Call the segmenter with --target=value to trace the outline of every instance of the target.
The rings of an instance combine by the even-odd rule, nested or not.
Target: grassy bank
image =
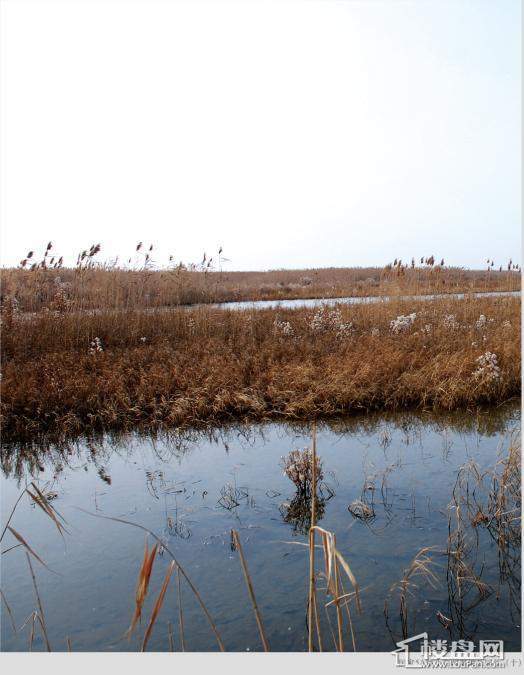
[[[450,409],[504,401],[520,393],[520,299],[491,297],[410,302],[398,300],[383,303],[320,309],[226,311],[209,308],[150,312],[134,310],[81,315],[62,308],[27,316],[4,305],[2,351],[2,424],[4,441],[44,433],[65,436],[93,430],[170,426],[198,426],[239,419],[305,419],[359,411],[416,407]]]

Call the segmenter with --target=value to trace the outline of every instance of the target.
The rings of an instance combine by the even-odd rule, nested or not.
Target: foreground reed
[[[508,587],[515,612],[514,621],[519,622],[520,608],[521,515],[521,463],[520,438],[514,434],[493,466],[482,469],[471,460],[460,469],[451,495],[449,535],[445,547],[424,546],[403,571],[400,581],[392,585],[384,604],[385,624],[394,642],[417,632],[416,615],[429,590],[442,585],[447,586],[448,606],[436,611],[436,618],[453,640],[473,640],[479,622],[474,611],[495,592],[496,576],[487,583],[482,578],[485,571],[485,557],[479,554],[478,538],[483,535],[493,540],[498,557],[498,594],[503,586]],[[367,589],[361,590],[352,569],[338,548],[335,534],[316,524],[317,450],[314,424],[312,446],[309,458],[312,481],[310,496],[311,518],[308,544],[297,542],[308,553],[310,564],[304,586],[308,620],[305,627],[309,651],[356,651],[359,626],[352,613],[351,606],[361,613],[361,596]],[[181,577],[191,590],[204,613],[219,649],[228,649],[220,634],[220,623],[212,617],[201,595],[166,543],[152,531],[140,524],[96,513],[91,516],[139,529],[156,542],[151,549],[146,541],[135,592],[133,617],[125,638],[140,631],[139,648],[145,652],[154,631],[159,632],[160,615],[175,616],[178,603],[180,650],[187,651],[186,635],[192,628],[184,624],[181,597]],[[29,626],[29,651],[33,648],[36,630],[41,632],[43,649],[52,650],[47,628],[55,618],[45,613],[37,580],[37,567],[47,564],[16,529],[16,508],[25,495],[44,512],[60,535],[69,534],[64,528],[65,518],[52,506],[52,495],[34,481],[20,495],[9,514],[0,536],[0,543],[9,532],[12,538],[2,550],[2,555],[25,555],[34,593],[35,609],[19,628],[3,589],[10,595],[9,579],[5,577],[0,595],[14,632]],[[263,649],[268,652],[270,647],[255,591],[256,579],[251,576],[238,531],[231,530],[232,551],[237,552]],[[153,566],[158,564],[158,551],[165,552],[171,559],[157,590],[151,590],[151,610],[144,612],[145,600],[149,593]],[[166,594],[176,571],[177,577],[177,603]],[[172,623],[167,620],[167,644],[171,652],[175,649]],[[143,629],[138,625],[143,614],[147,616]],[[322,580],[326,598],[319,600]],[[68,651],[72,650],[71,640],[65,635]],[[351,589],[345,590],[344,579],[350,580]],[[157,638],[157,644],[163,645],[161,634]],[[325,615],[324,621],[320,611],[323,607]]]
[[[350,623],[354,648],[355,644],[349,606],[350,599],[354,596],[360,611],[359,588],[351,569],[336,547],[336,539],[334,534],[316,525],[317,464],[316,459],[316,424],[313,428],[312,464],[310,470],[312,481],[309,496],[311,503],[311,521],[309,533],[309,555],[310,563],[308,605],[309,625],[309,651],[313,651],[313,616],[319,650],[322,651],[322,635],[318,612],[316,583],[319,572],[314,568],[315,532],[320,534],[324,556],[324,576],[326,583],[326,597],[325,610],[328,617],[328,607],[334,603],[336,607],[338,641],[334,641],[334,648],[339,651],[344,651],[341,605],[345,606]],[[144,604],[149,593],[151,577],[158,553],[167,553],[171,559],[162,584],[152,608],[141,642],[140,651],[145,652],[165,601],[167,592],[174,572],[177,576],[177,592],[181,650],[186,651],[182,608],[180,576],[184,579],[196,598],[207,619],[220,651],[225,651],[225,646],[216,624],[202,598],[189,576],[166,543],[155,533],[142,525],[121,518],[92,513],[79,509],[88,515],[140,529],[146,533],[144,552],[138,575],[135,593],[135,606],[130,625],[123,637],[130,640],[141,622]],[[0,537],[0,544],[8,531],[18,543],[2,551],[2,556],[20,547],[24,549],[31,576],[37,606],[21,628],[31,621],[28,651],[32,651],[36,627],[39,626],[47,651],[51,651],[51,645],[48,637],[46,620],[31,558],[47,569],[46,563],[24,538],[10,524],[20,501],[26,494],[37,505],[53,523],[60,535],[69,534],[62,523],[67,523],[51,504],[49,493],[42,492],[34,480],[31,484],[33,491],[26,487],[20,494],[11,511]],[[269,653],[270,647],[257,601],[252,578],[250,574],[238,531],[231,529],[231,550],[237,552],[254,614],[263,650]],[[351,594],[346,594],[341,579],[341,569],[349,577],[355,591]],[[1,595],[15,633],[17,629],[12,612],[4,593],[0,590]],[[174,641],[171,622],[168,622],[168,642],[170,651],[174,651]],[[149,549],[148,537],[155,539],[155,544]],[[67,648],[71,651],[71,640],[66,636]]]

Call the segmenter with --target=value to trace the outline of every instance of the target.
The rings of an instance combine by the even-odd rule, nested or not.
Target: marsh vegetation
[[[3,270],[2,293],[4,297],[15,298],[21,311],[31,312],[64,305],[72,309],[131,309],[251,301],[278,300],[298,298],[335,298],[348,297],[461,293],[520,290],[520,266],[511,260],[497,261],[487,258],[483,270],[473,270],[449,266],[433,255],[418,257],[403,262],[399,257],[381,267],[328,268],[292,270],[244,271],[227,271],[231,263],[225,256],[222,247],[215,253],[203,255],[198,263],[184,263],[144,242],[139,242],[130,256],[104,262],[98,260],[103,253],[99,243],[79,253],[73,267],[64,266],[64,257],[54,251],[53,245],[50,241],[43,253],[29,251],[17,267]]]
[[[406,265],[398,260],[382,269],[252,273],[223,273],[223,257],[194,266],[174,265],[154,270],[152,248],[139,246],[128,266],[96,263],[99,245],[80,254],[75,268],[65,269],[49,245],[38,264],[28,255],[19,269],[3,271],[1,318],[2,515],[2,639],[6,649],[279,650],[389,650],[425,622],[436,636],[467,640],[501,637],[518,650],[520,613],[520,451],[517,402],[520,394],[520,296],[481,293],[515,291],[521,279],[517,265],[472,272],[448,268],[431,257]],[[306,307],[217,306],[218,301],[315,298]],[[335,302],[346,295],[384,297],[374,302]]]
[[[520,393],[520,298],[516,296],[442,296],[416,301],[401,296],[376,303],[329,306],[320,302],[314,307],[227,310],[209,305],[165,311],[165,297],[158,309],[148,308],[134,295],[116,290],[125,271],[98,269],[89,256],[70,272],[78,282],[62,282],[63,270],[47,266],[13,271],[14,276],[26,275],[27,281],[13,289],[8,276],[3,285],[2,320],[2,422],[4,438],[11,439],[47,434],[68,436],[86,432],[137,427],[196,426],[242,419],[307,419],[379,409],[400,409],[409,407],[450,409],[504,401]],[[112,279],[113,285],[97,287],[98,309],[84,295],[100,275]],[[145,290],[148,276],[165,274],[144,270],[129,288]],[[204,271],[186,273],[207,276]],[[26,297],[38,299],[32,305]]]

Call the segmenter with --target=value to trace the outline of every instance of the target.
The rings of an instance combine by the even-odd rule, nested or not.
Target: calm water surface
[[[215,304],[214,307],[225,309],[239,310],[252,309],[265,309],[278,308],[289,309],[303,307],[313,307],[321,305],[333,306],[337,304],[364,304],[384,302],[396,300],[423,301],[441,299],[463,299],[471,295],[474,297],[515,297],[520,296],[520,291],[495,291],[491,292],[484,292],[474,293],[467,296],[463,293],[445,294],[386,296],[360,296],[333,298],[317,298],[281,300],[237,301]]]
[[[56,574],[33,562],[53,650],[65,650],[68,636],[75,651],[135,651],[170,560],[166,552],[156,560],[141,628],[130,642],[122,638],[133,614],[136,580],[144,549],[144,533],[129,526],[89,515],[77,509],[128,519],[153,530],[180,559],[216,621],[227,650],[256,650],[261,648],[237,554],[231,547],[230,529],[239,531],[272,650],[299,651],[307,648],[306,609],[308,564],[304,521],[297,517],[294,487],[278,466],[282,455],[310,444],[309,428],[270,424],[167,438],[141,438],[137,435],[95,443],[82,442],[65,451],[50,450],[35,462],[15,449],[2,451],[1,500],[4,521],[25,482],[36,478],[40,487],[57,494],[53,504],[67,521],[69,533],[62,540],[50,520],[24,496],[11,523]],[[477,414],[379,416],[333,422],[318,429],[318,449],[325,471],[320,525],[337,533],[337,542],[362,587],[362,615],[353,614],[358,651],[389,651],[395,647],[384,618],[384,600],[420,548],[431,545],[437,582],[433,587],[420,577],[408,602],[410,634],[427,630],[431,638],[450,638],[450,634],[438,621],[436,612],[450,616],[446,551],[452,492],[459,467],[473,459],[482,470],[493,466],[519,423],[520,409],[509,407]],[[484,527],[469,531],[470,551],[468,562],[491,591],[475,606],[475,593],[468,600],[461,631],[467,637],[505,640],[507,650],[520,650],[520,593],[517,572],[501,581],[497,546]],[[4,610],[2,617],[2,650],[27,650],[30,626],[20,627],[36,606],[23,548],[18,548],[2,556],[2,587],[19,629],[15,634]],[[211,630],[186,584],[182,590],[187,650],[216,650]],[[173,582],[147,649],[168,651],[168,620],[174,624],[175,646],[179,650],[176,586]],[[367,522],[354,518],[347,508],[354,500],[364,498],[375,510],[375,518]],[[390,599],[390,629],[401,640],[397,595]],[[9,534],[2,543],[2,551],[16,543]],[[33,649],[45,648],[37,630]]]

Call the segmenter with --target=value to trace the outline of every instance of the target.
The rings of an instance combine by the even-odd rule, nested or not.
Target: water
[[[74,650],[117,651],[138,649],[138,634],[128,642],[121,638],[132,618],[137,575],[143,554],[144,533],[130,526],[88,515],[77,508],[131,520],[155,531],[180,559],[214,618],[228,651],[260,650],[260,641],[236,551],[231,550],[230,528],[239,532],[271,648],[282,652],[307,649],[306,610],[308,564],[305,527],[288,515],[295,488],[279,467],[281,456],[311,443],[308,428],[269,424],[152,439],[135,435],[81,444],[67,450],[52,449],[36,458],[34,453],[3,450],[2,511],[5,519],[32,470],[41,488],[58,493],[52,504],[67,520],[69,533],[63,542],[50,519],[24,496],[11,523],[56,574],[33,562],[53,650],[65,650],[68,636]],[[336,533],[338,546],[350,565],[362,589],[362,615],[351,605],[358,651],[389,651],[395,647],[384,620],[384,601],[392,584],[399,580],[419,549],[432,545],[438,583],[433,588],[421,577],[408,601],[410,635],[427,630],[431,638],[450,638],[435,616],[437,611],[450,616],[446,551],[451,496],[459,467],[473,458],[483,470],[492,466],[507,445],[508,436],[519,424],[520,411],[515,405],[477,414],[369,416],[319,426],[318,447],[325,471],[320,525]],[[480,541],[468,559],[477,573],[484,564],[481,580],[489,585],[492,594],[464,615],[465,632],[475,639],[504,639],[507,650],[520,651],[520,592],[515,571],[500,582],[498,547],[484,527],[468,528],[468,538]],[[2,587],[19,628],[36,606],[25,556],[21,547],[2,556]],[[205,618],[186,584],[182,592],[187,650],[207,651],[218,648]],[[168,651],[167,622],[173,622],[175,646],[179,648],[175,585],[173,581],[149,643],[149,650]],[[156,560],[139,635],[143,632],[169,562],[167,552]],[[5,611],[2,616],[2,650],[27,650],[30,625],[14,634]],[[347,506],[364,495],[376,512],[370,523],[353,518]],[[390,600],[390,626],[397,639],[401,639],[398,595]],[[16,543],[9,533],[2,542],[2,551]],[[44,645],[37,629],[33,649],[43,650]],[[326,647],[332,648],[328,625],[324,625]],[[520,547],[513,551],[519,569]],[[473,592],[467,600],[471,605],[477,596]]]
[[[474,297],[505,297],[503,296],[515,297],[520,296],[520,291],[496,291],[492,292],[480,292],[467,295],[463,293],[447,294],[414,295],[390,296],[360,296],[333,298],[317,298],[281,300],[237,301],[216,304],[211,306],[216,308],[237,310],[256,309],[270,309],[277,308],[288,309],[304,307],[313,307],[321,305],[333,306],[337,304],[361,304],[383,302],[394,300],[423,301],[439,299],[463,299],[472,295]]]
[[[160,311],[169,312],[180,309],[191,310],[199,307],[226,310],[239,310],[272,309],[276,308],[289,309],[306,307],[310,308],[323,305],[332,306],[339,304],[362,304],[395,301],[417,301],[445,299],[463,299],[467,297],[520,297],[520,291],[494,291],[468,294],[461,293],[451,294],[401,295],[387,296],[383,295],[373,296],[362,296],[327,298],[307,298],[275,300],[234,301],[219,303],[210,303],[183,305],[146,307],[144,311],[148,313],[155,313]],[[115,310],[99,309],[78,310],[78,313],[96,315]],[[19,316],[26,321],[35,316],[35,312],[24,312]],[[126,312],[125,308],[117,311]]]

